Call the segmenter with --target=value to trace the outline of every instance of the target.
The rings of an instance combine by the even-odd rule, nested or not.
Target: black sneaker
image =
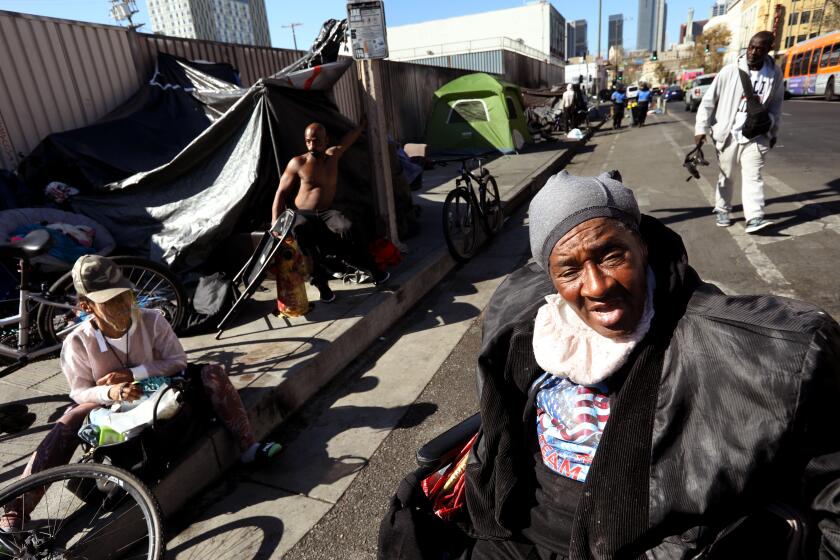
[[[373,276],[373,285],[378,286],[385,284],[390,278],[390,272],[378,271]]]

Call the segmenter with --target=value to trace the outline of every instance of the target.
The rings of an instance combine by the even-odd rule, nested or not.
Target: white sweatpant
[[[716,188],[716,199],[715,210],[731,211],[732,207],[733,182],[738,166],[740,166],[742,188],[741,193],[744,215],[747,221],[764,216],[763,209],[765,205],[764,190],[764,183],[761,173],[764,163],[765,154],[770,150],[766,135],[763,135],[745,144],[739,144],[730,136],[727,140],[722,150],[717,152],[720,172]]]

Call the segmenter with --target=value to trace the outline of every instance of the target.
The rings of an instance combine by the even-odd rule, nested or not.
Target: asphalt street
[[[736,222],[729,228],[715,227],[711,201],[717,173],[712,152],[706,154],[712,165],[702,170],[702,179],[686,181],[687,173],[681,166],[684,154],[692,148],[694,115],[683,111],[681,104],[672,104],[668,115],[651,115],[645,128],[600,131],[567,168],[573,174],[590,175],[617,168],[636,194],[643,211],[659,218],[683,236],[691,263],[703,278],[734,294],[769,293],[811,301],[840,318],[840,289],[837,281],[840,259],[840,171],[836,164],[840,122],[840,103],[793,99],[784,103],[781,141],[769,154],[765,170],[768,217],[777,223],[756,236],[745,234],[742,217],[736,207]],[[383,425],[388,434],[370,455],[360,450],[357,468],[330,474],[350,480],[336,500],[325,504],[324,512],[288,549],[277,544],[290,536],[273,536],[262,526],[260,546],[248,548],[249,555],[236,558],[340,559],[375,559],[378,526],[390,498],[403,476],[414,468],[414,454],[422,444],[475,411],[474,364],[480,341],[481,310],[486,303],[458,310],[457,295],[487,289],[487,285],[476,289],[476,278],[494,277],[494,284],[528,258],[526,217],[523,209],[509,220],[501,236],[472,263],[455,272],[414,310],[387,338],[368,352],[279,431],[277,436],[288,444],[307,439],[347,394],[369,394],[368,408],[378,405],[369,374],[388,357],[403,367],[388,374],[408,380],[423,352],[442,352],[446,356],[392,429]],[[436,322],[465,324],[455,339],[427,338],[409,351],[399,349],[400,338],[432,331]],[[196,503],[196,512],[208,508],[253,478],[247,474],[238,473]],[[193,511],[179,519],[181,530],[190,525]],[[190,548],[179,544],[180,557],[201,557],[189,554]],[[287,515],[275,533],[289,523]],[[284,518],[284,512],[274,512],[275,517]]]

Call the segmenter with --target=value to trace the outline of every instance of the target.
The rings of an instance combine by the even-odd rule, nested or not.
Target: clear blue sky
[[[307,0],[295,2],[288,0],[265,0],[273,47],[292,48],[292,31],[281,26],[293,23],[304,24],[295,29],[300,49],[308,48],[324,21],[331,18],[341,19],[346,16],[346,0]],[[426,0],[419,2],[408,0],[385,0],[386,18],[389,25],[409,24],[431,19],[462,15],[522,5],[524,0]],[[62,18],[111,24],[108,0],[0,0],[0,9]],[[603,0],[602,27],[602,53],[606,55],[607,16],[621,12],[625,17],[624,34],[624,48],[635,49],[638,1]],[[596,30],[597,0],[552,0],[552,3],[567,20],[586,19],[589,24],[589,51],[594,54],[597,50],[597,35]],[[676,41],[680,24],[686,21],[688,8],[695,7],[695,19],[707,19],[714,0],[669,0],[666,45]],[[136,0],[139,10],[138,21],[146,24],[140,31],[151,32],[145,0]]]

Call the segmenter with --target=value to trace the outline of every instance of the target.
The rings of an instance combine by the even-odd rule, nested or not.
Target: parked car
[[[656,96],[662,95],[661,94],[662,91],[660,87],[653,87],[651,90],[651,95]]]
[[[686,91],[687,91],[685,98],[685,110],[693,112],[696,112],[702,98],[707,89],[709,88],[713,81],[716,74],[706,74],[696,77],[690,84]]]
[[[675,85],[669,87],[665,92],[664,98],[670,101],[679,101],[684,99],[684,92],[679,86]]]
[[[629,85],[626,89],[626,98],[629,99],[637,98],[639,89],[638,85]]]

